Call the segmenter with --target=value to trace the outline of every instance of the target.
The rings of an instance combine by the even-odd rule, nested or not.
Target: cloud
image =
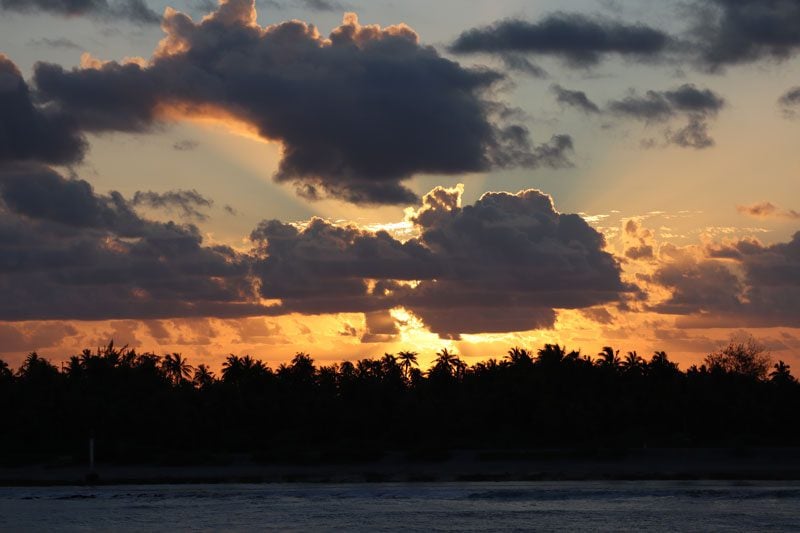
[[[91,320],[118,318],[145,319],[206,316],[237,317],[262,314],[265,308],[257,303],[249,272],[249,259],[225,246],[205,246],[196,226],[156,222],[141,218],[119,193],[97,194],[87,182],[77,179],[67,179],[48,168],[30,164],[5,165],[0,173],[0,291],[4,296],[0,302],[0,319],[9,321],[62,319]]]
[[[42,38],[38,39],[33,39],[28,42],[34,46],[46,47],[56,49],[70,49],[79,50],[83,48],[72,40],[65,38]]]
[[[439,55],[434,48],[420,44],[417,34],[407,26],[361,25],[355,15],[347,13],[342,24],[324,39],[313,26],[297,20],[266,27],[257,25],[253,0],[227,0],[198,24],[182,13],[167,9],[162,26],[167,34],[148,64],[110,62],[69,71],[52,64],[38,64],[34,77],[41,100],[75,118],[86,131],[146,131],[158,123],[194,115],[244,122],[255,127],[262,137],[283,143],[283,156],[274,179],[294,184],[299,194],[312,199],[330,196],[357,203],[400,204],[416,201],[416,195],[402,183],[418,173],[451,175],[511,167],[566,167],[572,143],[568,136],[557,136],[543,144],[535,145],[526,126],[507,122],[507,107],[494,99],[492,90],[503,75],[487,69],[467,69]]]
[[[548,77],[547,72],[539,66],[533,63],[523,55],[519,54],[503,54],[501,58],[506,69],[510,71],[516,71],[533,77],[542,79]]]
[[[0,164],[15,161],[33,160],[57,164],[75,163],[82,159],[86,148],[86,144],[74,121],[62,113],[52,109],[35,104],[33,96],[17,67],[5,56],[0,53]]]
[[[304,8],[316,11],[340,11],[345,8],[338,2],[327,0],[300,0],[300,3]]]
[[[173,144],[173,149],[177,151],[193,151],[199,147],[199,142],[189,139],[178,141]]]
[[[677,117],[684,117],[687,121],[686,125],[675,131],[668,129],[664,135],[667,143],[685,147],[700,149],[713,146],[714,142],[707,132],[708,120],[715,117],[726,104],[723,98],[709,89],[700,89],[692,84],[685,84],[673,90],[661,91],[648,90],[643,96],[633,93],[622,99],[609,102],[606,109],[611,114],[624,118],[628,118],[648,123],[662,123]]]
[[[0,323],[0,344],[4,352],[29,352],[60,345],[66,338],[76,336],[79,332],[74,326],[61,322],[37,322],[39,323],[5,324]]]
[[[800,46],[800,4],[794,0],[696,0],[690,4],[689,15],[693,21],[688,37],[692,44],[692,50],[698,55],[697,60],[703,67],[715,72],[727,66],[754,62],[765,59],[781,61],[794,56]]]
[[[585,92],[566,89],[557,84],[551,85],[551,90],[556,96],[558,103],[567,106],[574,107],[587,114],[596,114],[600,113],[600,108],[593,102],[589,99]]]
[[[571,90],[555,84],[550,87],[558,102],[563,106],[574,108],[588,115],[603,115],[640,121],[646,124],[664,124],[681,118],[687,122],[676,130],[668,126],[663,132],[665,143],[685,147],[700,149],[713,146],[714,142],[708,133],[708,121],[717,116],[726,103],[722,97],[709,89],[701,89],[692,84],[684,84],[672,90],[660,91],[648,90],[643,96],[632,90],[626,97],[608,102],[602,109],[582,91]]]
[[[506,332],[553,327],[557,309],[589,307],[618,300],[629,288],[621,282],[619,265],[603,248],[604,238],[577,215],[561,214],[554,210],[551,198],[536,190],[507,193],[486,193],[474,205],[461,207],[461,188],[436,188],[424,197],[422,206],[410,216],[420,235],[402,243],[385,232],[369,232],[350,226],[340,227],[316,218],[302,229],[275,221],[263,222],[251,237],[259,246],[256,272],[260,279],[262,298],[281,300],[274,313],[297,312],[311,314],[342,312],[378,313],[401,305],[419,316],[432,331],[446,338],[457,338],[464,333]]]
[[[157,13],[147,6],[144,0],[118,0],[110,3],[106,0],[0,0],[0,9],[29,13],[43,12],[63,16],[89,16],[108,20],[113,19],[124,19],[137,24],[158,24],[162,18]]]
[[[0,292],[0,321],[137,319],[146,320],[207,317],[236,318],[293,314],[365,313],[366,327],[361,336],[363,342],[389,342],[399,331],[389,311],[401,306],[420,318],[432,331],[447,339],[466,333],[503,332],[553,327],[558,309],[584,309],[618,301],[631,288],[620,281],[620,266],[604,248],[604,238],[579,216],[557,213],[549,196],[534,190],[485,194],[472,205],[461,206],[461,188],[437,188],[425,196],[419,209],[406,211],[416,235],[402,242],[385,231],[371,231],[351,225],[339,226],[318,218],[297,226],[273,220],[260,223],[250,236],[255,248],[249,253],[237,252],[227,246],[206,246],[196,226],[148,220],[134,210],[137,205],[194,209],[208,200],[193,191],[146,192],[130,201],[118,193],[99,194],[84,180],[66,178],[44,166],[27,163],[6,164],[0,171]]]
[[[608,55],[617,55],[642,61],[656,61],[671,46],[672,38],[663,31],[640,24],[631,24],[592,18],[580,14],[554,13],[534,23],[518,19],[506,19],[484,27],[470,29],[462,33],[450,46],[451,51],[458,53],[490,53],[503,55],[511,53],[523,53],[555,56],[564,60],[567,65],[574,67],[594,66]]]
[[[396,340],[399,330],[395,320],[387,310],[383,310],[367,313],[365,313],[365,320],[366,330],[359,340],[363,343],[377,343],[392,342]]]
[[[763,202],[750,205],[741,205],[737,206],[737,211],[748,216],[756,218],[785,218],[795,220],[800,220],[800,212],[793,210],[782,210],[777,206],[769,202]]]
[[[784,114],[788,118],[793,118],[797,116],[798,110],[800,107],[800,86],[790,89],[779,98],[778,104]]]
[[[169,211],[176,209],[183,218],[192,219],[203,221],[208,219],[208,216],[199,209],[212,207],[213,201],[208,198],[203,196],[195,190],[173,190],[162,193],[158,193],[151,191],[137,191],[129,203],[133,206],[145,206],[158,209],[165,209]]]
[[[327,0],[292,0],[285,2],[280,2],[276,0],[256,0],[256,6],[263,7],[270,9],[282,10],[293,7],[297,7],[313,11],[328,12],[343,11],[347,9],[344,4],[335,1]],[[217,7],[213,5],[206,11],[212,11]]]
[[[678,251],[657,270],[651,281],[671,291],[671,296],[652,308],[660,313],[687,315],[679,322],[678,327],[759,327],[796,326],[800,320],[800,231],[787,242],[764,245],[752,238],[710,247],[704,255],[698,256]]]
[[[644,228],[636,219],[630,219],[625,223],[622,240],[626,247],[624,254],[628,259],[635,260],[650,260],[654,258],[654,252],[655,246],[653,240],[653,234],[651,230]]]

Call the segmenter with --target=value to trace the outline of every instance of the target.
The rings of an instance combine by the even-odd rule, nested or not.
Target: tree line
[[[418,366],[419,353],[405,351],[376,358],[318,366],[307,353],[297,353],[292,360],[274,369],[248,355],[227,355],[218,376],[206,365],[193,366],[180,354],[156,355],[110,344],[94,351],[86,349],[59,368],[33,351],[15,372],[0,360],[0,461],[9,464],[43,461],[83,462],[88,438],[96,439],[98,460],[123,463],[150,462],[183,463],[211,461],[238,453],[262,461],[292,461],[296,460],[357,461],[375,458],[388,450],[401,450],[420,457],[456,449],[623,448],[666,446],[800,445],[800,386],[783,360],[774,364],[761,346],[751,340],[731,343],[684,371],[661,350],[647,358],[605,347],[594,357],[550,343],[535,351],[514,347],[504,356],[469,365],[455,353],[443,348],[425,371]]]

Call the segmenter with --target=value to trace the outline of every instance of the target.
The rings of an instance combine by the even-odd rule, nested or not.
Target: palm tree
[[[178,385],[180,384],[192,376],[193,367],[178,353],[172,353],[165,356],[162,362],[162,369],[167,377],[173,384]]]
[[[450,352],[447,348],[443,348],[436,354],[436,358],[433,365],[432,370],[441,372],[452,377],[454,375],[458,376],[464,371],[464,363],[460,360],[456,354]]]
[[[670,361],[666,352],[664,351],[656,351],[647,365],[647,370],[649,374],[659,376],[657,375],[666,376],[677,373],[678,371],[678,364]]]
[[[602,351],[598,353],[599,358],[598,363],[601,367],[608,368],[613,370],[617,369],[620,365],[619,350],[615,350],[609,346],[604,346]]]
[[[626,356],[622,361],[620,365],[623,370],[628,373],[638,373],[642,371],[646,363],[642,357],[640,357],[636,351],[629,351]]]
[[[4,361],[0,359],[0,381],[10,380],[13,376],[8,364]]]
[[[399,364],[407,380],[410,380],[411,376],[411,372],[412,368],[418,366],[417,358],[418,354],[417,352],[409,351],[400,351],[397,357],[399,361]]]
[[[291,362],[290,369],[290,373],[295,382],[308,384],[314,381],[316,374],[316,368],[314,365],[314,361],[309,354],[302,352],[297,352]]]
[[[195,370],[192,382],[199,388],[204,388],[209,386],[214,383],[215,379],[214,373],[204,364],[199,364]]]
[[[566,347],[562,347],[557,344],[545,344],[544,347],[537,351],[537,362],[546,366],[553,366],[559,364],[564,358],[566,354]]]
[[[532,363],[532,358],[529,351],[526,349],[518,347],[514,347],[507,351],[507,357],[511,364],[516,365],[528,365]]]
[[[779,362],[774,365],[774,369],[769,375],[771,381],[775,383],[791,383],[795,381],[795,378],[791,375],[790,370],[790,365],[786,365],[784,361],[780,360]]]

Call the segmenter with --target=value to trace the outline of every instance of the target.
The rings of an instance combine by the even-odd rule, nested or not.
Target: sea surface
[[[293,484],[235,485],[176,485],[36,488],[0,488],[0,531],[142,531],[156,530],[215,531],[326,531],[389,531],[396,530],[447,531],[537,530],[542,531],[800,531],[800,482],[504,482],[496,483],[447,483],[315,485]]]

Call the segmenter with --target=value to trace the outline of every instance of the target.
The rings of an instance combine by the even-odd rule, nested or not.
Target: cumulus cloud
[[[640,24],[631,24],[590,18],[582,14],[554,13],[534,23],[518,19],[506,19],[484,27],[470,29],[460,34],[450,47],[454,53],[492,53],[496,54],[525,53],[557,56],[571,66],[585,67],[597,64],[606,56],[614,54],[646,61],[656,60],[670,45],[671,37],[663,31]]]
[[[4,165],[0,174],[0,291],[4,296],[0,302],[0,321],[61,319],[162,318],[207,316],[248,316],[261,313],[264,307],[257,303],[249,272],[248,258],[224,246],[205,246],[195,226],[156,222],[141,218],[119,193],[97,194],[87,182],[77,179],[67,179],[48,168],[32,164]]]
[[[685,315],[679,326],[688,327],[751,327],[796,326],[800,321],[800,231],[787,242],[765,245],[751,238],[709,247],[702,255],[678,252],[657,269],[651,280],[669,290],[672,296],[652,308],[658,312]]]
[[[213,200],[202,195],[194,189],[191,190],[171,190],[163,193],[159,193],[151,191],[137,191],[134,195],[130,202],[132,206],[145,206],[158,209],[164,209],[168,211],[176,210],[183,218],[192,219],[203,221],[209,218],[201,209],[210,208],[213,204]]]
[[[62,113],[36,104],[29,88],[17,67],[5,56],[0,53],[0,164],[15,161],[31,160],[57,164],[75,163],[83,158],[86,144],[74,121]]]
[[[503,332],[553,327],[557,309],[589,307],[618,300],[628,288],[621,282],[619,264],[604,249],[604,238],[577,215],[557,213],[550,197],[536,190],[484,194],[474,205],[461,206],[461,188],[446,189],[439,186],[424,197],[422,206],[409,217],[420,235],[402,243],[385,232],[370,233],[351,226],[340,227],[316,218],[302,229],[275,221],[263,222],[251,237],[259,246],[257,268],[263,298],[281,300],[274,313],[381,312],[401,305],[419,316],[432,331],[443,337],[458,338],[462,333]]]
[[[257,22],[253,0],[224,0],[215,12],[196,23],[184,14],[167,9],[162,26],[167,34],[148,64],[108,62],[68,71],[54,64],[38,64],[34,78],[42,101],[70,115],[87,131],[144,131],[163,121],[195,115],[238,120],[254,126],[262,137],[282,142],[283,156],[274,179],[294,184],[298,192],[309,199],[331,196],[358,203],[410,203],[417,197],[402,183],[418,173],[456,174],[510,167],[567,166],[572,143],[568,136],[558,136],[540,145],[533,144],[526,126],[507,122],[507,107],[493,98],[492,90],[503,75],[487,69],[467,69],[439,55],[434,48],[420,44],[417,34],[406,25],[388,26],[362,25],[352,13],[326,39],[311,25],[296,20],[262,28]]]
[[[137,24],[158,24],[162,18],[147,5],[144,0],[118,0],[110,2],[106,0],[0,0],[0,9],[29,13],[44,12],[62,16],[89,16],[104,19],[124,19]]]

